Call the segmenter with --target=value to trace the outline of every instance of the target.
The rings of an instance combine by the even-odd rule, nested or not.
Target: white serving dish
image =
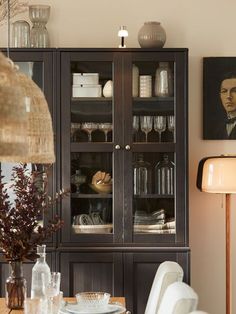
[[[108,233],[112,233],[113,224],[105,224],[103,225],[72,225],[72,229],[73,228],[75,233],[77,234],[84,233],[93,233],[97,234]]]
[[[89,84],[94,85],[98,85],[99,83],[99,74],[97,73],[73,73],[73,85]]]
[[[73,98],[78,97],[101,97],[102,93],[102,90],[101,85],[90,85],[86,84],[82,85],[82,84],[80,85],[73,85],[72,88],[72,96]]]

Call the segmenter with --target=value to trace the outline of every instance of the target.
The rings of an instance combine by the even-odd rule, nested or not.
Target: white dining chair
[[[160,314],[188,314],[192,311],[196,311],[198,302],[198,297],[194,290],[188,285],[186,283],[182,282],[175,282],[168,286],[162,299],[159,309],[157,313]]]
[[[210,314],[204,311],[196,310],[198,311],[193,311],[188,314]]]
[[[159,306],[165,291],[170,284],[177,281],[182,281],[184,273],[182,268],[178,263],[170,261],[166,261],[162,263],[161,263],[157,270],[150,292],[147,303],[145,311],[145,314],[157,314]]]

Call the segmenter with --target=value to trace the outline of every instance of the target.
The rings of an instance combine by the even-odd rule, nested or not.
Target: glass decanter
[[[49,47],[49,36],[48,31],[46,27],[46,22],[47,24],[50,14],[50,6],[46,5],[30,5],[29,8],[29,17],[33,25],[30,33],[30,37],[31,47],[36,48],[44,48]]]
[[[174,193],[174,180],[175,164],[171,161],[169,160],[169,156],[166,154],[163,155],[163,160],[158,162],[155,168],[155,193],[162,195],[173,195]]]
[[[134,195],[146,194],[150,194],[151,192],[151,164],[148,162],[144,161],[143,156],[142,154],[139,154],[136,162],[134,162],[133,167],[134,188]]]
[[[162,97],[169,97],[173,96],[173,87],[174,83],[173,74],[169,66],[169,63],[167,62],[161,62],[160,61],[159,66],[156,71],[155,82],[155,96]]]

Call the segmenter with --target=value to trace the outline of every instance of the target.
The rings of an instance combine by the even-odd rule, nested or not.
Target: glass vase
[[[50,6],[44,5],[30,5],[29,8],[29,17],[33,25],[30,33],[30,37],[31,47],[36,48],[45,48],[49,47],[49,36],[48,31],[46,27],[46,22],[47,24],[50,14]]]
[[[20,261],[11,261],[10,263],[9,261],[10,270],[10,274],[8,278],[6,280],[5,287],[6,297],[5,295],[6,300],[6,304],[9,309],[22,309],[24,304],[24,300],[26,299],[27,286],[26,285],[26,280],[23,276],[23,271],[22,262]]]

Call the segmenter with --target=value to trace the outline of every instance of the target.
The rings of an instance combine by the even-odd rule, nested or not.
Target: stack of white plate
[[[139,96],[142,97],[151,97],[152,95],[152,76],[150,75],[140,75],[139,80]]]

